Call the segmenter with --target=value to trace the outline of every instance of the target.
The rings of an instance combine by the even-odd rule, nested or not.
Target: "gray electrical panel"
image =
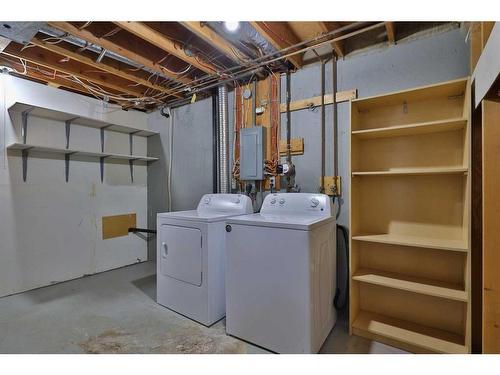
[[[240,180],[264,180],[264,156],[265,134],[265,127],[253,127],[251,128],[244,128],[240,130]]]

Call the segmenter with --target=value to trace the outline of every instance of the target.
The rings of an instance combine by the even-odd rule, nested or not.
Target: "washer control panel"
[[[261,213],[271,213],[294,212],[314,212],[323,213],[328,215],[332,215],[332,205],[330,197],[324,194],[298,193],[274,193],[266,196],[261,208]]]

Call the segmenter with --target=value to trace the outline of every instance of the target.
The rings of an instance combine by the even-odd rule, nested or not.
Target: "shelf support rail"
[[[65,121],[66,142],[66,149],[69,149],[70,135],[71,123],[79,118],[80,117],[75,117]]]
[[[129,150],[131,157],[133,154],[133,136],[136,134],[141,132],[140,130],[138,131],[136,131],[129,133]],[[129,159],[129,165],[131,181],[133,184],[134,180],[133,172],[134,166],[134,161],[138,159]]]
[[[100,136],[101,148],[101,152],[104,153],[105,147],[105,130],[113,125],[111,124],[109,124],[100,128]]]
[[[26,144],[27,140],[27,127],[28,119],[30,112],[34,110],[34,107],[31,107],[25,110],[21,113],[22,117],[22,128],[21,130],[22,134],[23,144]]]
[[[65,178],[67,183],[69,180],[69,173],[70,155],[76,154],[75,153],[77,152],[70,152],[65,154]]]
[[[29,150],[33,147],[29,147],[22,150],[22,165],[23,181],[26,182],[27,178],[27,168],[28,156]]]
[[[101,183],[103,183],[104,175],[104,159],[108,157],[110,155],[105,155],[107,156],[101,156],[100,159],[100,171]]]

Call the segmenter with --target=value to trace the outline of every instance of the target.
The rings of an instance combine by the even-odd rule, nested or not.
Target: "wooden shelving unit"
[[[468,172],[468,168],[458,167],[447,167],[445,168],[400,168],[392,169],[384,171],[370,171],[356,172],[352,172],[352,176],[366,176],[387,175],[391,175],[395,176],[400,175],[421,175],[444,174],[459,174]]]
[[[21,151],[21,155],[23,160],[23,180],[26,181],[27,177],[27,170],[28,156],[33,152],[44,154],[57,154],[64,155],[65,161],[65,168],[66,182],[68,182],[69,176],[69,172],[70,158],[75,156],[86,157],[92,160],[98,160],[100,164],[101,183],[104,178],[104,165],[105,161],[114,160],[127,160],[130,166],[130,174],[132,182],[133,180],[133,167],[135,162],[150,162],[158,160],[158,158],[135,154],[133,150],[134,136],[148,137],[159,133],[147,130],[124,125],[98,120],[68,112],[60,111],[19,102],[15,102],[8,110],[10,114],[18,112],[21,116],[21,131],[22,143],[14,143],[7,146],[7,150],[14,150]],[[66,139],[66,147],[50,147],[42,145],[27,144],[28,122],[30,117],[39,118],[44,118],[60,122],[64,127]],[[94,152],[74,149],[70,148],[70,137],[72,125],[76,125],[94,128],[100,130],[100,146],[101,152]],[[105,136],[106,132],[117,132],[129,134],[129,154],[110,153],[105,151]]]
[[[350,218],[350,332],[414,352],[470,353],[471,298],[470,292],[470,86],[468,78],[464,78],[428,86],[351,101]]]

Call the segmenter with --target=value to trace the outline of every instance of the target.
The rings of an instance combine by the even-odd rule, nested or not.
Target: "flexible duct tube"
[[[230,193],[229,166],[229,134],[228,111],[228,93],[226,85],[220,85],[218,88],[218,129],[219,154],[218,156],[219,160],[218,193]]]

